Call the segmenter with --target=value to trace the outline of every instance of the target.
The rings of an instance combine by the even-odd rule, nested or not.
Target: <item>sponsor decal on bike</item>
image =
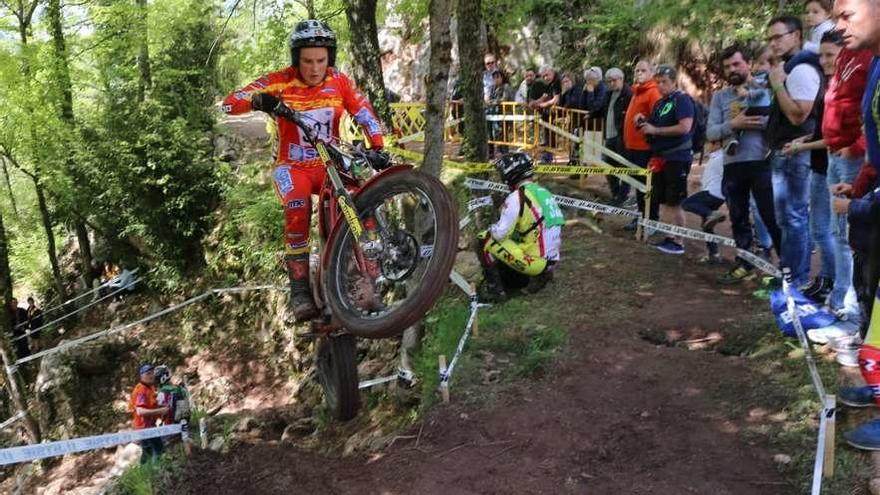
[[[326,163],[330,162],[330,158],[325,145],[323,143],[319,142],[317,145],[317,149],[318,153],[322,160]]]
[[[349,202],[349,199],[343,195],[338,198],[338,204],[346,220],[355,236],[359,239],[363,232],[363,227],[353,207]]]
[[[432,245],[423,245],[421,246],[420,247],[420,257],[423,258],[428,258],[432,256],[433,254],[434,246]]]
[[[232,105],[228,104],[224,104],[223,106],[222,104],[221,110],[225,113],[230,113],[232,110]]]
[[[240,100],[248,100],[252,92],[240,90],[242,91],[236,91],[234,94],[235,99]]]
[[[305,201],[301,199],[297,199],[290,201],[286,204],[289,209],[294,209],[303,208],[305,205]]]
[[[273,179],[278,190],[282,196],[294,190],[294,183],[290,173],[290,166],[281,166],[276,168],[273,174]]]

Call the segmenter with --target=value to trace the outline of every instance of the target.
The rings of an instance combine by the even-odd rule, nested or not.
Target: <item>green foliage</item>
[[[157,480],[167,468],[170,462],[163,457],[156,461],[143,464],[136,464],[131,466],[127,469],[117,478],[116,483],[111,491],[115,495],[153,495],[156,491]]]
[[[552,362],[554,354],[567,342],[567,333],[556,325],[560,322],[555,321],[535,308],[535,302],[526,296],[513,299],[505,303],[480,312],[480,336],[475,340],[474,351],[484,350],[507,353],[514,357],[514,373],[518,376],[530,376],[544,371]]]
[[[283,225],[281,208],[272,187],[266,183],[264,175],[268,167],[263,163],[243,165],[238,172],[236,181],[227,188],[224,195],[226,203],[223,209],[227,214],[219,220],[219,229],[216,246],[212,246],[209,259],[209,267],[216,276],[229,275],[234,283],[240,277],[246,279],[258,278],[263,279],[266,272],[274,270],[277,265],[276,252],[282,247],[279,241],[283,236]]]
[[[457,297],[448,297],[438,301],[425,320],[426,328],[425,337],[420,350],[414,360],[415,371],[422,381],[422,388],[421,409],[426,410],[437,401],[437,389],[439,385],[438,362],[438,355],[445,355],[448,361],[452,359],[458,342],[466,325],[469,314],[467,302]],[[467,369],[469,365],[467,352],[456,370],[456,376],[461,376],[462,369]]]
[[[119,64],[119,60],[134,61],[139,50],[137,33],[129,31],[135,13],[122,2],[112,2],[105,9],[96,8],[95,18],[100,20],[97,36],[108,36],[121,30],[125,34],[97,50],[98,76],[102,83],[102,98],[96,102],[96,111],[83,124],[84,145],[76,159],[95,199],[91,212],[114,237],[124,239],[152,257],[160,269],[167,267],[170,276],[202,264],[201,239],[210,227],[210,215],[217,204],[222,178],[218,173],[208,132],[213,128],[214,116],[210,108],[213,98],[214,64],[204,65],[215,33],[213,8],[201,2],[193,0],[186,2],[156,2],[151,4],[151,33],[157,34],[157,43],[151,46],[152,90],[145,101],[138,101],[138,86],[144,83],[134,64]]]
[[[113,484],[107,492],[111,495],[154,495],[160,493],[173,493],[175,488],[174,480],[179,479],[185,466],[185,459],[182,455],[180,444],[175,444],[158,459],[144,464],[133,464],[115,479]]]
[[[469,377],[477,365],[476,356],[482,351],[498,354],[507,354],[511,359],[511,366],[505,370],[506,378],[532,376],[544,372],[552,363],[557,352],[564,347],[568,340],[567,332],[559,326],[558,315],[548,309],[543,311],[527,297],[520,297],[479,311],[479,334],[471,337],[456,367],[452,382],[473,380]],[[437,356],[443,354],[450,363],[470,315],[468,302],[459,297],[444,297],[434,308],[426,319],[426,334],[422,347],[414,360],[416,373],[422,380],[421,408],[426,409],[436,402],[439,383]]]

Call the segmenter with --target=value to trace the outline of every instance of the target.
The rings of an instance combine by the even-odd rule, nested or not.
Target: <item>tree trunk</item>
[[[17,205],[13,191],[11,186],[11,182],[10,178],[7,164],[6,160],[2,157],[0,157],[0,164],[2,166],[5,182],[7,189],[12,208],[16,218],[20,217],[17,207]]]
[[[393,130],[390,106],[387,100],[382,70],[376,20],[376,14],[377,0],[344,0],[351,39],[350,50],[353,69],[352,74],[360,89],[365,92],[382,122],[389,131]]]
[[[60,98],[61,120],[67,124],[73,132],[77,131],[73,108],[72,86],[66,49],[66,44],[62,24],[62,14],[60,0],[49,0],[47,10],[55,55],[54,64],[54,79],[59,88]],[[88,232],[83,220],[77,214],[71,214],[71,219],[75,229],[79,246],[81,273],[85,279],[91,272],[92,255]],[[79,182],[76,172],[77,166],[71,157],[67,157],[67,171],[74,183]]]
[[[90,280],[92,272],[92,264],[93,258],[88,231],[84,222],[80,218],[73,221],[80,253],[80,267],[81,275],[85,282],[84,287],[86,290],[90,289]]]
[[[38,204],[41,214],[43,224],[47,237],[47,250],[49,257],[55,284],[61,302],[66,301],[68,297],[65,289],[61,272],[56,252],[56,245],[51,218],[48,208],[44,190],[38,179],[34,177],[33,181],[37,192]]]
[[[425,136],[425,151],[422,170],[436,176],[440,174],[444,152],[444,127],[449,69],[451,62],[451,39],[450,34],[451,0],[429,0],[429,17],[430,51],[427,93]]]
[[[146,0],[137,0],[139,12],[139,17],[141,21],[140,46],[140,50],[137,61],[139,71],[138,92],[138,102],[145,102],[146,95],[152,87],[150,60],[148,46],[148,31],[147,16],[148,12]]]
[[[53,76],[61,94],[60,102],[61,114],[62,121],[72,125],[74,121],[72,93],[72,87],[67,57],[66,46],[62,24],[62,15],[61,11],[60,0],[49,0],[47,10],[55,57],[53,63],[54,72]]]
[[[12,333],[12,323],[9,310],[12,297],[12,282],[8,260],[7,240],[2,215],[0,215],[0,297],[3,303],[3,308],[0,314],[0,354],[5,370],[2,381],[18,414],[23,414],[22,422],[28,439],[28,443],[33,444],[39,443],[41,439],[39,428],[31,415],[27,412],[27,398],[25,394],[27,390],[12,367],[15,355],[12,349],[10,337]]]
[[[457,7],[457,33],[460,68],[459,81],[462,92],[463,106],[463,130],[462,151],[467,160],[485,162],[487,155],[487,133],[484,109],[484,95],[482,81],[484,51],[480,43],[481,0],[459,0]]]

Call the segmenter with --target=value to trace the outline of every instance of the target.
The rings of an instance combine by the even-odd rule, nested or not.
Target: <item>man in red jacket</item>
[[[334,68],[336,53],[336,36],[323,21],[307,20],[297,24],[289,39],[291,66],[264,76],[244,87],[229,94],[223,102],[222,110],[228,114],[237,114],[258,110],[272,113],[281,102],[301,113],[305,121],[311,123],[318,139],[329,141],[338,140],[340,120],[344,111],[352,115],[369,137],[372,147],[371,164],[378,169],[388,165],[387,155],[376,151],[383,147],[383,129],[371,106],[347,76]],[[285,216],[285,261],[290,281],[290,307],[297,321],[309,320],[318,314],[309,287],[309,241],[311,206],[311,195],[319,192],[325,177],[325,169],[314,147],[304,139],[296,125],[286,119],[278,118],[278,149],[273,176],[275,189],[283,205]]]
[[[868,49],[854,50],[843,48],[838,55],[835,72],[826,90],[822,134],[829,153],[827,179],[830,191],[838,184],[852,184],[865,160],[865,138],[861,129],[861,100],[865,90],[872,54]],[[831,310],[842,319],[851,320],[851,324],[858,325],[859,309],[855,294],[852,290],[853,270],[853,255],[848,242],[846,214],[832,214],[832,232],[834,239],[835,272],[833,286],[827,302]]]

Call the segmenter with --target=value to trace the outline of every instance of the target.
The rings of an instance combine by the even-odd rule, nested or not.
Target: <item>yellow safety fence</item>
[[[515,150],[525,150],[537,157],[539,153],[548,152],[567,161],[594,164],[603,163],[602,148],[604,144],[603,119],[590,118],[587,111],[557,107],[553,107],[539,111],[515,102],[504,102],[499,105],[488,107],[486,111],[488,142],[494,151],[504,152]],[[391,103],[394,133],[400,143],[424,142],[425,121],[425,103]],[[462,110],[460,102],[452,102],[447,105],[445,124],[445,142],[454,143],[461,141],[460,124],[462,117]],[[346,117],[341,130],[343,140],[364,139],[361,131],[353,119]]]
[[[648,186],[644,182],[636,180],[631,176],[649,176],[650,172],[636,166],[624,157],[604,147],[603,119],[591,118],[587,111],[557,107],[541,110],[535,110],[514,102],[504,102],[499,105],[487,108],[486,116],[489,143],[493,150],[501,153],[521,149],[529,152],[536,158],[547,152],[570,163],[577,163],[577,166],[543,165],[536,166],[536,174],[575,174],[580,175],[599,174],[616,175],[640,191],[645,191]],[[396,141],[399,145],[392,150],[408,160],[421,161],[423,155],[402,149],[405,143],[424,141],[425,103],[392,103],[391,107]],[[460,142],[461,103],[453,102],[447,105],[445,128],[445,139],[447,143]],[[474,173],[491,171],[492,167],[487,163],[467,163],[444,160],[445,166]],[[347,118],[342,125],[342,140],[364,139],[362,132],[353,119]],[[606,160],[610,160],[622,166],[609,166]]]

